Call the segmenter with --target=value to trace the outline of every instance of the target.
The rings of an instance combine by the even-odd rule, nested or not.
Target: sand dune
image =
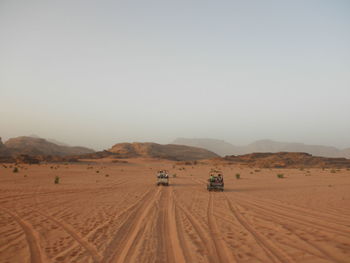
[[[13,173],[13,168],[0,166],[0,262],[350,262],[350,171],[343,169],[334,173],[330,170],[314,169],[303,170],[295,169],[256,169],[222,166],[225,176],[225,192],[207,192],[206,181],[211,165],[182,165],[169,161],[131,159],[126,163],[114,163],[104,162],[68,165],[22,165],[18,173]],[[177,178],[171,178],[169,187],[155,186],[155,172],[159,169],[168,169]],[[60,176],[60,184],[53,184],[55,176]],[[278,179],[276,173],[283,173],[285,178]],[[235,173],[240,173],[241,180],[235,178]]]

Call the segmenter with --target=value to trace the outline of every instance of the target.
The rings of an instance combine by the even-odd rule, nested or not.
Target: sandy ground
[[[225,176],[225,192],[207,192],[206,181],[211,165],[182,166],[166,161],[130,160],[128,164],[115,163],[71,164],[23,165],[18,173],[13,173],[12,168],[5,168],[0,164],[0,262],[177,262],[350,262],[350,171],[344,169],[333,174],[330,170],[314,169],[305,170],[291,169],[259,169],[231,167],[221,167]],[[176,178],[172,178],[168,187],[155,185],[155,172],[160,169],[168,169],[171,175],[176,173]],[[60,176],[60,184],[53,184],[55,176]],[[277,173],[284,173],[284,179],[277,178]],[[240,173],[242,179],[236,180],[235,173]]]

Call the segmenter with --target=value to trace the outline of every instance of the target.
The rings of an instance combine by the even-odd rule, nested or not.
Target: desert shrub
[[[192,162],[188,161],[187,161],[183,164],[188,165],[192,165]]]
[[[7,168],[7,166],[5,165],[2,166],[5,168]]]
[[[99,173],[98,169],[96,172],[97,173]]]
[[[27,177],[26,173],[24,176],[25,177]]]
[[[305,169],[303,168],[298,169],[301,171],[302,171]]]
[[[336,173],[336,170],[333,169],[329,172],[333,173]]]
[[[250,172],[250,174],[253,174],[253,172]]]
[[[256,172],[260,172],[260,169],[255,169],[257,170],[253,170]]]
[[[236,179],[240,179],[240,174],[238,173],[235,174],[236,178]]]
[[[19,171],[20,170],[16,167],[14,167],[13,172],[14,173],[18,173]]]
[[[284,174],[277,174],[277,178],[281,178],[280,179],[284,178]]]
[[[347,171],[350,171],[350,168],[347,168]]]
[[[176,173],[171,176],[174,178],[176,178],[177,174]]]
[[[106,174],[105,177],[109,177],[109,174]]]
[[[55,176],[54,183],[55,184],[59,184],[60,180],[60,177],[59,176]]]

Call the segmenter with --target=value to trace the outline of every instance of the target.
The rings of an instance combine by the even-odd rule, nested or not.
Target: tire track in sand
[[[138,257],[138,253],[145,254],[145,244],[144,240],[148,239],[152,236],[156,242],[156,249],[154,252],[154,262],[162,262],[175,263],[186,262],[183,254],[183,250],[180,244],[175,216],[173,209],[175,209],[172,196],[173,187],[163,187],[159,200],[156,201],[155,208],[148,215],[148,222],[145,222],[141,231],[139,231],[132,248],[128,251],[128,255],[125,260],[127,262],[138,262],[143,261]],[[149,236],[151,232],[153,235]]]
[[[85,239],[90,239],[92,235],[104,228],[113,226],[113,222],[117,220],[124,215],[130,211],[142,200],[151,192],[151,188],[150,190],[145,191],[137,201],[126,208],[122,210],[117,212],[109,219],[101,225],[94,229],[94,232],[92,232],[88,233],[85,237]],[[55,258],[61,257],[65,255],[70,251],[76,248],[77,247],[73,245],[69,247],[55,256]],[[101,259],[97,262],[101,262],[102,258]]]
[[[278,206],[267,202],[265,207],[265,202],[257,200],[244,200],[245,203],[249,203],[254,206],[262,208],[265,210],[275,214],[280,217],[284,217],[291,221],[297,222],[299,224],[308,227],[316,228],[329,233],[334,233],[341,236],[348,238],[350,237],[350,231],[349,227],[337,225],[335,223],[331,223],[325,222],[322,218],[318,218],[306,216],[299,213],[294,213],[282,206]]]
[[[203,229],[203,228],[198,221],[184,206],[177,206],[177,207],[185,216],[193,227],[196,233],[197,231],[198,236],[206,251],[207,251],[206,256],[209,262],[215,262],[217,261],[215,256],[216,254],[216,250],[214,245],[207,241],[210,241],[210,237],[208,235],[207,231]]]
[[[38,210],[32,210],[35,212],[41,215],[54,223],[59,226],[75,240],[90,254],[94,261],[95,262],[100,262],[102,258],[102,257],[94,246],[92,245],[86,240],[80,236],[74,228],[67,224],[62,221],[59,220],[48,214],[46,214]]]
[[[0,209],[1,209],[8,214],[20,225],[24,232],[26,237],[30,252],[30,258],[32,263],[39,263],[48,262],[44,256],[41,250],[38,233],[34,230],[33,226],[28,223],[21,218],[16,214],[12,212],[5,208],[1,207]]]
[[[290,262],[294,262],[294,260],[287,254],[282,250],[275,245],[260,233],[254,229],[254,227],[249,224],[248,221],[239,210],[238,207],[233,205],[225,193],[224,195],[230,211],[231,211],[232,214],[237,220],[251,235],[265,252],[270,258],[273,262],[283,262],[281,263]]]
[[[209,194],[208,210],[207,213],[209,229],[213,240],[214,242],[215,249],[218,256],[220,262],[236,262],[235,258],[232,254],[225,241],[224,241],[216,222],[215,216],[214,215],[212,191]]]
[[[111,242],[107,249],[104,257],[101,262],[125,262],[129,252],[133,247],[136,240],[135,240],[138,234],[142,229],[143,222],[149,213],[151,209],[159,198],[161,191],[162,187],[159,187],[154,195],[148,199],[147,198],[137,205],[134,212],[132,212],[116,234],[114,239]]]
[[[182,262],[186,262],[184,252],[185,251],[181,245],[180,239],[179,237],[180,235],[177,222],[176,219],[176,206],[174,198],[174,194],[173,187],[171,187],[168,199],[167,206],[168,210],[167,217],[168,230],[169,236],[171,236],[170,240],[174,258],[174,262],[177,263]]]
[[[291,228],[286,225],[285,222],[289,222],[287,223],[292,224],[295,226],[307,226],[303,228],[303,232],[309,233],[312,237],[314,234],[307,229],[311,227],[315,228],[315,226],[310,225],[306,225],[301,221],[295,221],[292,216],[289,217],[284,215],[280,215],[280,214],[276,212],[272,213],[268,209],[252,204],[247,203],[245,200],[246,204],[242,205],[254,210],[258,211],[259,215],[259,217],[263,218],[264,216],[269,219],[270,223],[273,218],[273,222],[274,222],[280,225],[296,236],[301,240],[305,242],[305,243],[321,253],[327,260],[335,262],[344,262],[341,258],[337,258],[333,255],[328,252],[323,248],[299,234]],[[318,229],[317,225],[316,229]],[[331,232],[329,231],[329,233],[333,233]]]

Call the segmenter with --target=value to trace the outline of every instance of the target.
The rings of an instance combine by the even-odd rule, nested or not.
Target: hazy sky
[[[295,0],[257,1],[165,1],[125,1],[70,1],[0,0],[0,135],[4,138],[33,134],[62,141],[74,145],[82,145],[102,149],[123,141],[151,141],[167,143],[178,137],[223,139],[235,144],[244,144],[254,140],[267,138],[275,140],[350,147],[350,1]]]

